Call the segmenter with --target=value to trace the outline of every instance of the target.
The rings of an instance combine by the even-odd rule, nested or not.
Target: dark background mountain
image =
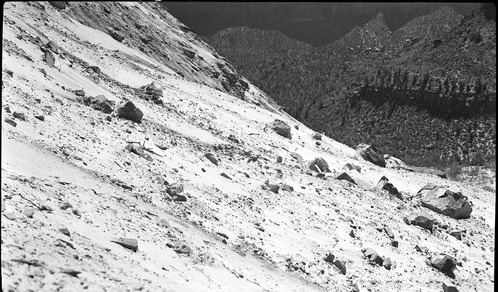
[[[381,147],[384,151],[417,166],[445,166],[454,162],[478,165],[494,159],[496,144],[496,26],[493,5],[487,9],[477,9],[463,16],[447,5],[412,19],[393,32],[386,24],[387,18],[384,13],[379,13],[364,25],[355,27],[342,38],[328,45],[314,48],[292,39],[277,31],[243,28],[226,29],[206,39],[215,49],[228,58],[241,73],[273,97],[286,111],[312,128],[352,147],[364,142],[371,143]]]
[[[327,3],[279,2],[161,2],[172,14],[188,26],[199,35],[208,36],[226,28],[243,26],[262,29],[277,30],[291,38],[317,46],[328,44],[341,38],[356,26],[362,26],[382,12],[386,20],[386,25],[392,32],[416,17],[424,15],[440,7],[443,3],[399,3],[395,2],[385,3]],[[457,13],[463,15],[479,7],[479,3],[449,3],[444,5],[454,8]]]

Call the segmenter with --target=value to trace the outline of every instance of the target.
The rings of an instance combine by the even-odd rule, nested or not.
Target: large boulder
[[[372,145],[363,144],[359,144],[356,148],[356,155],[362,158],[367,161],[371,162],[377,165],[382,167],[386,167],[386,163],[382,154],[379,149]]]
[[[437,256],[433,258],[432,258],[431,262],[432,266],[433,266],[439,270],[444,273],[452,273],[457,264],[457,260],[449,255],[441,254]]]
[[[291,128],[288,124],[281,120],[277,119],[276,118],[273,122],[268,125],[270,128],[278,134],[284,137],[291,139],[292,137],[291,132]]]
[[[141,121],[143,117],[143,112],[130,101],[125,101],[118,107],[117,111],[118,117],[127,119],[131,120],[135,122],[141,122]]]
[[[472,211],[472,208],[466,197],[460,192],[454,192],[449,190],[442,186],[426,185],[418,192],[422,199],[421,202],[423,207],[425,207],[437,212],[455,219],[465,219],[469,218]]]

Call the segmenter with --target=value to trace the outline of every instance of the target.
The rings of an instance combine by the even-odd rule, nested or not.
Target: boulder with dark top
[[[142,87],[145,91],[146,94],[155,97],[163,97],[163,91],[161,85],[160,86],[157,82],[153,82],[149,84]]]
[[[391,195],[393,195],[400,199],[402,199],[402,198],[401,194],[393,184],[389,182],[388,178],[384,176],[379,180],[379,181],[377,185],[377,189],[382,190],[386,190]]]
[[[128,249],[132,250],[136,252],[138,251],[138,242],[136,239],[128,238],[117,238],[119,239],[112,240],[110,241],[116,243]]]
[[[46,51],[44,57],[45,61],[49,67],[54,67],[55,63],[55,58],[53,54],[50,51]]]
[[[472,212],[472,208],[466,197],[460,192],[455,192],[448,190],[442,186],[436,186],[429,190],[425,187],[417,193],[422,197],[421,202],[423,206],[432,210],[436,212],[450,217],[456,219],[469,219]]]
[[[92,97],[88,97],[84,99],[85,103],[95,109],[101,111],[105,113],[110,113],[113,111],[113,107],[110,101],[103,95],[97,95],[99,96]]]
[[[345,172],[341,173],[338,177],[337,175],[336,179],[341,180],[349,181],[350,182],[354,184],[356,184],[356,182],[352,179],[350,175]]]
[[[405,223],[407,224],[416,225],[426,229],[431,230],[433,229],[434,222],[435,220],[433,216],[424,211],[418,211],[420,212],[413,213],[410,215],[404,218]]]
[[[184,48],[183,50],[184,54],[188,56],[188,57],[192,59],[193,58],[195,57],[196,53],[190,50]]]
[[[26,118],[24,113],[20,112],[14,111],[13,116],[17,119],[21,120],[26,121]]]
[[[458,289],[454,286],[450,285],[446,285],[444,282],[442,286],[443,290],[443,292],[458,292]]]
[[[125,101],[119,106],[117,111],[118,115],[118,117],[127,119],[136,122],[141,122],[141,121],[143,117],[143,113],[139,108],[135,106],[133,102],[129,101]]]
[[[333,264],[340,270],[343,275],[346,275],[346,268],[343,262],[336,259]]]
[[[14,120],[7,118],[6,117],[4,121],[14,127],[18,126],[17,125],[17,124]]]
[[[379,256],[377,252],[371,248],[367,248],[362,250],[366,258],[370,259],[368,260],[379,265],[383,265],[383,259]]]
[[[386,166],[386,163],[382,154],[379,149],[372,145],[363,144],[359,144],[356,148],[356,155],[360,157],[367,161],[371,162],[379,166],[384,167]]]
[[[48,1],[50,4],[56,8],[61,9],[65,9],[67,6],[66,1]]]
[[[90,69],[96,73],[99,74],[101,73],[101,71],[100,67],[96,66],[90,66]]]
[[[217,158],[216,160],[216,157],[211,153],[206,153],[205,156],[208,160],[217,166],[218,166],[219,162]]]
[[[276,119],[268,125],[270,128],[278,134],[284,137],[291,139],[292,137],[291,131],[291,127],[285,122],[281,120],[277,119]]]
[[[439,255],[434,257],[431,261],[432,266],[433,266],[439,270],[444,273],[449,273],[453,271],[457,264],[457,260],[453,257],[445,254],[441,254]]]
[[[312,137],[314,138],[312,139],[318,140],[322,140],[322,135],[319,133],[314,133]]]
[[[386,270],[391,270],[393,263],[392,261],[389,257],[387,258],[383,261],[383,264],[384,268],[388,269]]]
[[[123,34],[115,30],[111,30],[109,34],[110,34],[112,38],[113,38],[119,42],[122,42],[124,39],[125,38]]]
[[[231,90],[231,87],[227,81],[223,80],[221,82],[224,89],[228,92]]]
[[[329,166],[325,159],[319,157],[310,162],[309,168],[316,171],[316,168],[317,166],[321,173],[322,172],[330,172]]]

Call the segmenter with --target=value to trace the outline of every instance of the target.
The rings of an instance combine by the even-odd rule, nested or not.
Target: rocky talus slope
[[[123,2],[103,3],[65,2],[9,2],[4,5],[2,52],[1,291],[452,291],[493,291],[494,279],[495,196],[493,190],[412,171],[397,159],[383,155],[367,145],[358,151],[310,129],[281,110],[271,98],[234,70],[232,66],[155,2]]]

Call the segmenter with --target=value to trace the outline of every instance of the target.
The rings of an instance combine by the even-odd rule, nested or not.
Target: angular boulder
[[[50,4],[56,8],[61,9],[65,9],[67,5],[66,6],[66,1],[48,1]]]
[[[313,139],[318,140],[322,140],[322,135],[319,133],[314,133],[312,137]]]
[[[402,198],[401,194],[393,184],[389,182],[388,178],[384,176],[379,180],[379,181],[377,185],[377,189],[382,190],[386,190],[391,195],[393,195],[400,199],[402,199]]]
[[[118,117],[127,119],[131,120],[135,122],[139,122],[142,120],[143,116],[143,112],[130,101],[125,101],[119,106],[117,111],[118,115]]]
[[[85,98],[84,103],[92,107],[93,109],[101,111],[105,113],[111,113],[113,110],[113,106],[111,101],[107,99],[104,95],[97,95],[99,96]]]
[[[444,273],[448,273],[453,272],[453,271],[457,264],[457,260],[451,256],[443,254],[441,254],[431,259],[431,262],[432,266],[433,266],[439,270]]]
[[[151,95],[153,98],[153,99],[161,97],[163,97],[163,91],[161,85],[160,86],[157,82],[153,82],[149,84],[142,87],[147,95]]]
[[[413,213],[410,215],[404,218],[405,223],[410,225],[410,224],[419,226],[426,229],[431,230],[433,229],[434,222],[435,220],[433,216],[424,211],[418,211],[420,212]]]
[[[115,30],[111,30],[109,34],[110,34],[112,38],[113,38],[119,42],[122,42],[124,40],[124,36],[119,32]]]
[[[291,127],[285,122],[281,120],[277,119],[276,118],[273,122],[268,125],[270,128],[278,134],[284,137],[291,139],[292,137],[291,131]]]
[[[377,252],[371,248],[367,248],[362,250],[366,258],[370,259],[368,260],[379,265],[383,265],[383,259],[379,256]]]
[[[338,177],[337,175],[336,179],[341,180],[345,180],[350,182],[354,184],[356,184],[356,182],[352,179],[350,175],[345,172],[341,173]]]
[[[367,161],[371,162],[377,165],[382,167],[386,167],[386,163],[382,154],[379,149],[372,145],[363,144],[359,144],[356,148],[356,155],[362,158]]]
[[[116,243],[124,247],[125,248],[132,250],[135,252],[139,251],[138,250],[138,242],[136,239],[128,238],[117,238],[119,239],[112,240],[110,241]]]
[[[454,192],[449,190],[442,186],[437,186],[433,187],[432,184],[430,190],[428,186],[424,186],[418,193],[422,198],[421,202],[422,206],[444,215],[448,216],[455,219],[469,219],[472,212],[472,208],[466,196],[465,196],[460,192]]]

